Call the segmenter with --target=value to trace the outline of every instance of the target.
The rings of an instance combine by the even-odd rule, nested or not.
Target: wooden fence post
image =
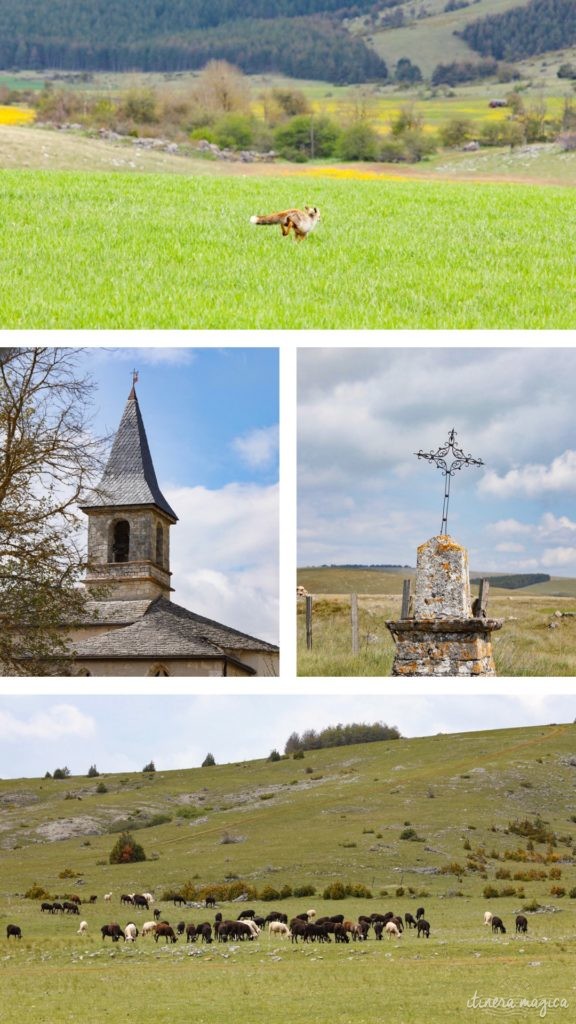
[[[403,582],[402,602],[401,613],[401,619],[403,620],[409,618],[409,608],[411,584],[411,580],[406,578]]]
[[[358,608],[358,602],[357,593],[351,593],[351,616],[352,638],[352,654],[357,655],[359,651],[359,631]]]
[[[312,631],[312,595],[306,595],[306,645],[308,650],[312,649],[313,642]]]
[[[486,611],[490,584],[489,579],[485,578],[480,580],[479,589],[479,593],[477,598],[473,604],[473,613],[474,617],[486,617],[487,612]]]

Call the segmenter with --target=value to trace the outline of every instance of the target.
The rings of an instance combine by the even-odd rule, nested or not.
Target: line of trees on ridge
[[[284,753],[288,755],[307,750],[316,750],[325,748],[400,739],[401,735],[396,725],[391,727],[382,722],[376,722],[371,724],[363,723],[340,724],[323,729],[318,732],[312,729],[306,730],[300,735],[295,731],[291,734],[285,744]]]

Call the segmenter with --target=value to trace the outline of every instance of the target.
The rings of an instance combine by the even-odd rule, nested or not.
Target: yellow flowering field
[[[27,124],[33,122],[35,115],[35,111],[30,108],[26,108],[0,105],[0,125],[10,125]]]

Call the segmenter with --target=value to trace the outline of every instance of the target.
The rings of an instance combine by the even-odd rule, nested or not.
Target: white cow
[[[139,933],[137,928],[134,923],[130,923],[125,926],[124,933],[125,940],[130,942],[134,942]]]
[[[491,924],[493,915],[490,911],[486,911],[484,914],[484,920],[483,922],[485,926]]]
[[[142,937],[144,937],[155,932],[156,925],[156,921],[148,921],[143,924],[141,931]]]
[[[85,934],[88,928],[88,924],[87,921],[83,920],[82,922],[81,920],[79,927],[77,931],[77,934]]]
[[[112,897],[113,893],[112,892],[108,892],[110,893],[104,894],[104,901],[110,901]]]

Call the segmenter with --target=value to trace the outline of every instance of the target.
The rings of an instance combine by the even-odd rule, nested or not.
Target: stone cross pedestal
[[[415,589],[412,608],[407,618],[386,623],[397,646],[392,671],[392,675],[419,676],[492,676],[496,674],[492,651],[491,633],[502,627],[502,619],[487,619],[479,608],[479,615],[473,615],[471,603],[467,551],[452,538],[444,534],[432,538],[418,548]]]

